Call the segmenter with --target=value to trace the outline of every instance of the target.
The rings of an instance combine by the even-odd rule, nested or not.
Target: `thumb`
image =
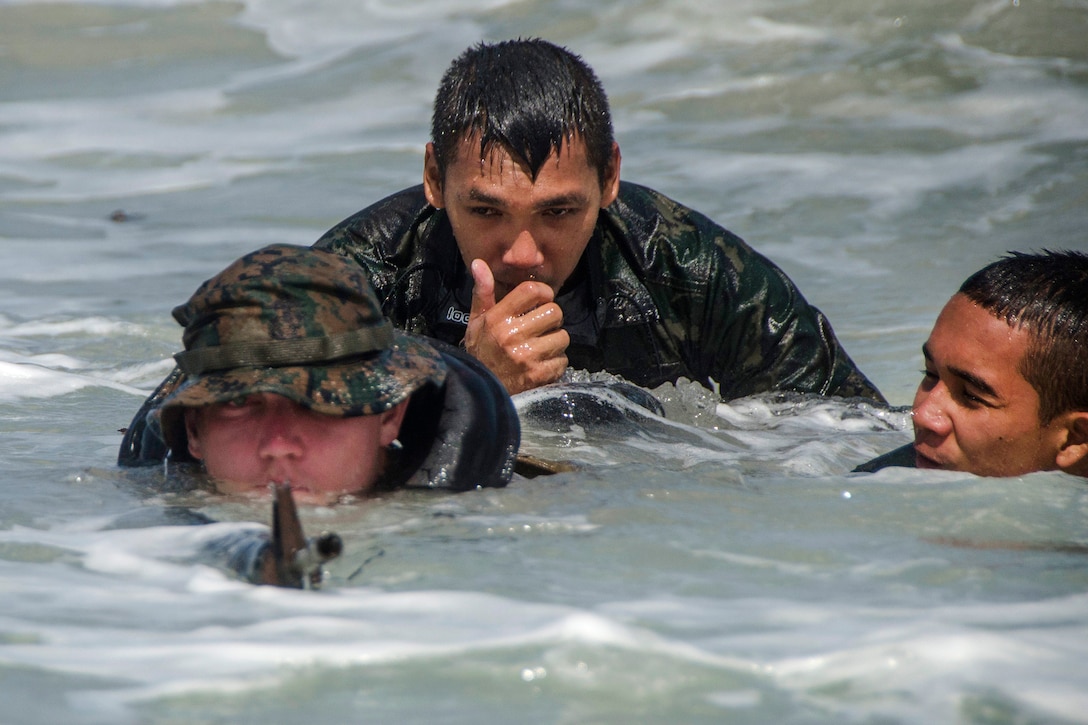
[[[480,259],[476,259],[471,262],[470,268],[474,281],[470,314],[470,321],[495,306],[495,286],[493,274],[486,262]]]

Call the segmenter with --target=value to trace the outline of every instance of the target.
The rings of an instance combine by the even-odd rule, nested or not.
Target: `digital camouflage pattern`
[[[567,354],[571,368],[611,372],[647,388],[684,377],[718,389],[723,400],[769,391],[793,391],[885,401],[847,355],[822,312],[808,304],[796,287],[781,270],[734,235],[706,217],[646,187],[622,181],[618,200],[602,211],[580,267],[557,297],[571,341]],[[382,311],[398,328],[457,344],[463,339],[471,302],[472,278],[460,256],[446,213],[427,205],[420,185],[393,195],[355,214],[328,231],[314,246],[352,257],[366,270],[382,302]]]
[[[184,351],[175,355],[179,370],[171,386],[162,392],[159,412],[164,439],[175,449],[185,437],[181,409],[227,402],[255,393],[276,393],[321,414],[342,417],[377,414],[399,403],[428,382],[440,387],[446,376],[446,363],[430,344],[394,329],[383,316],[364,270],[342,256],[301,246],[271,245],[243,257],[203,284],[184,305],[174,308],[173,315],[184,328]]]

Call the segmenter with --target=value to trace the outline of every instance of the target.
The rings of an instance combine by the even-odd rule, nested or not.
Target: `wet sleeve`
[[[180,369],[175,367],[171,374],[167,376],[144,402],[136,413],[125,431],[119,451],[117,462],[119,466],[130,467],[160,465],[169,453],[169,448],[165,442],[154,416],[163,400],[173,392],[182,381],[184,376]]]
[[[874,385],[859,370],[836,337],[829,321],[819,310],[809,304],[798,289],[782,270],[726,230],[714,236],[714,270],[709,276],[704,328],[710,332],[704,346],[710,357],[706,363],[719,383],[723,400],[769,391],[791,391],[845,397],[861,397],[882,403],[886,402]]]
[[[332,227],[313,244],[315,248],[331,251],[353,259],[365,269],[379,296],[387,294],[397,277],[412,260],[415,237],[419,234],[418,227],[428,217],[423,212],[428,208],[421,184],[396,193],[361,210]]]
[[[875,472],[888,467],[905,467],[912,468],[916,467],[916,459],[913,444],[907,444],[855,467],[851,472],[858,473],[868,473]]]

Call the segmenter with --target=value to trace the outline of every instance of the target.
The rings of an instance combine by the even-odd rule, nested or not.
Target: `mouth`
[[[286,479],[281,480],[270,478],[261,483],[256,482],[247,484],[234,483],[230,485],[227,491],[232,494],[252,499],[263,499],[269,496],[274,496],[277,486],[288,485],[293,495],[300,498],[311,496],[313,492],[309,486]]]
[[[507,270],[506,275],[500,272],[495,278],[496,285],[512,289],[526,282],[536,282],[544,284],[549,284],[542,272],[539,268],[534,271],[516,270]]]
[[[321,506],[328,506],[341,502],[353,500],[353,494],[345,491],[327,490],[306,483],[290,481],[283,481],[290,487],[292,496],[296,502],[302,505]],[[276,485],[281,485],[274,481],[270,481],[254,490],[266,495],[270,492],[274,493]]]
[[[314,494],[314,490],[305,483],[290,480],[286,480],[279,482],[270,480],[269,482],[257,488],[262,491],[275,491],[275,486],[285,486],[290,487],[290,492],[300,499],[306,499]]]
[[[920,452],[917,446],[915,446],[915,464],[918,469],[948,469],[947,465],[925,455]]]

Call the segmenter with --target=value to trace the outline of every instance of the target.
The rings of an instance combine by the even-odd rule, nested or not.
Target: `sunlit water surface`
[[[169,369],[181,335],[168,311],[235,257],[269,242],[309,243],[343,216],[419,178],[433,91],[448,60],[476,40],[538,35],[570,46],[596,67],[611,95],[625,178],[649,184],[716,218],[780,264],[829,317],[855,360],[897,407],[911,402],[922,344],[937,312],[965,276],[1008,249],[1088,248],[1088,2],[797,0],[592,2],[486,1],[18,2],[0,2],[0,314],[0,721],[16,723],[496,722],[977,723],[1088,722],[1088,487],[1055,473],[1003,480],[905,470],[849,475],[853,465],[910,440],[906,413],[847,403],[765,397],[719,405],[685,384],[660,390],[669,414],[662,420],[605,395],[580,399],[577,385],[520,396],[526,451],[577,464],[577,471],[456,496],[401,492],[378,500],[302,512],[308,531],[337,530],[347,545],[320,592],[256,587],[237,581],[199,553],[210,538],[241,530],[263,531],[269,508],[176,489],[160,469],[130,475],[113,467],[120,435],[142,398]],[[195,508],[222,523],[183,527],[171,512]]]

